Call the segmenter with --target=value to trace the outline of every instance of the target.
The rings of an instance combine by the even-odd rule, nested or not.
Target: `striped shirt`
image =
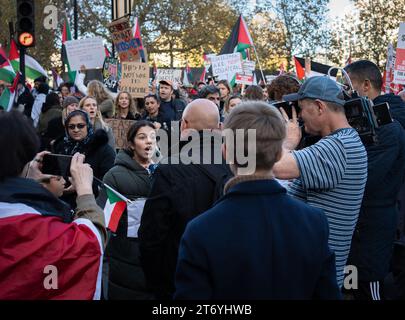
[[[344,268],[349,254],[352,237],[357,221],[367,179],[367,154],[358,134],[353,128],[345,128],[336,131],[325,137],[314,145],[293,153],[298,165],[300,173],[300,178],[294,180],[289,187],[289,194],[304,201],[310,205],[322,209],[326,214],[329,224],[330,231],[329,238],[329,246],[335,252],[337,277],[338,284],[342,287],[344,276]]]

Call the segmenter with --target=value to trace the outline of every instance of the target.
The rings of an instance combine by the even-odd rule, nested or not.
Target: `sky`
[[[349,0],[330,0],[329,8],[330,10],[330,15],[333,17],[339,16],[337,17],[343,17],[345,12],[344,9],[347,7],[352,5]]]

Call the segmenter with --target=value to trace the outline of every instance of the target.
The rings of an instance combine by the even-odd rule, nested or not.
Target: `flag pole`
[[[265,79],[262,67],[261,66],[259,57],[257,53],[255,45],[253,45],[254,52],[256,57],[257,63],[258,61],[259,68],[261,72],[262,78],[265,84],[266,86],[267,84],[266,79]]]

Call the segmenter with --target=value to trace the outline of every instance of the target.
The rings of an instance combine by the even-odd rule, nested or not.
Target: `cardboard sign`
[[[105,49],[103,43],[102,37],[91,38],[78,40],[71,40],[65,42],[65,47],[71,70],[76,71],[80,70],[81,66],[84,65],[87,69],[91,69],[102,68],[103,66],[105,55]]]
[[[111,57],[106,57],[104,62],[103,71],[103,80],[104,84],[109,90],[113,92],[117,92],[118,86],[118,82],[121,77],[121,66],[118,61],[118,59]]]
[[[126,16],[114,21],[107,26],[112,36],[113,42],[120,58],[120,62],[131,61],[140,61],[139,44],[134,37],[131,25],[129,20],[129,16]]]
[[[146,96],[149,91],[149,67],[147,63],[135,62],[122,62],[122,70],[120,90],[129,92],[133,98],[142,98]]]
[[[400,25],[398,37],[398,43],[396,53],[396,59],[394,71],[394,83],[397,84],[405,84],[405,22],[404,22],[400,24]]]
[[[159,81],[164,80],[169,80],[176,84],[182,83],[182,70],[180,69],[159,69],[158,67],[157,72],[155,80],[156,78],[156,83],[159,83]]]
[[[236,83],[239,84],[252,85],[253,83],[253,75],[249,75],[237,74],[236,77]]]
[[[115,138],[115,147],[118,149],[122,149],[127,147],[127,134],[130,128],[136,121],[132,120],[114,119],[107,119],[103,120],[109,125],[107,126],[111,127]]]
[[[237,53],[221,55],[213,57],[211,59],[213,75],[218,77],[219,80],[225,79],[229,81],[234,77],[236,73],[243,74],[242,63],[242,59],[241,55],[238,51]]]

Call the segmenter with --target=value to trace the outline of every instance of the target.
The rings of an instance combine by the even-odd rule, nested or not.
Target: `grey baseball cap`
[[[297,93],[287,95],[283,96],[283,101],[291,102],[306,99],[318,99],[324,101],[335,103],[342,106],[346,103],[345,102],[342,90],[336,82],[327,76],[316,76],[310,78],[306,80]]]

